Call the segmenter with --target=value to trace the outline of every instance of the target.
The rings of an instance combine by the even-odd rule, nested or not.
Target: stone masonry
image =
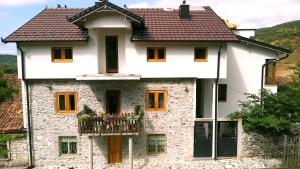
[[[79,112],[85,104],[97,112],[105,112],[104,101],[105,103],[105,90],[121,90],[121,112],[133,112],[133,107],[138,104],[145,108],[145,94],[147,89],[167,89],[168,93],[167,102],[167,112],[163,113],[145,112],[143,132],[138,136],[134,137],[133,157],[135,165],[142,166],[153,163],[161,164],[171,161],[182,162],[193,159],[193,132],[194,120],[193,116],[194,106],[194,79],[179,80],[171,79],[169,80],[119,81],[92,81],[94,82],[84,81],[80,82],[74,81],[32,81],[30,84],[30,94],[32,114],[34,146],[33,145],[34,152],[35,164],[37,168],[65,167],[88,168],[90,160],[90,141],[88,137],[83,135],[79,137],[77,120],[76,115],[59,115],[55,113],[55,92],[62,91],[78,92],[78,107]],[[165,153],[158,155],[147,155],[146,146],[146,140],[147,134],[166,134],[167,149]],[[107,167],[107,137],[94,136],[94,169]],[[70,156],[59,156],[58,139],[59,136],[77,136],[78,146],[78,154]],[[123,167],[128,166],[128,138],[123,136]]]
[[[0,160],[0,169],[1,167],[1,166],[5,168],[10,167],[23,166],[27,167],[29,163],[28,160],[28,146],[26,137],[23,137],[9,142],[9,159],[7,160]]]
[[[159,80],[149,79],[150,80],[132,81],[86,81],[42,80],[30,82],[30,100],[32,113],[34,161],[36,168],[51,169],[67,169],[71,168],[82,169],[88,169],[90,166],[90,138],[85,135],[80,136],[78,132],[78,127],[76,114],[70,115],[60,115],[55,113],[55,92],[78,92],[78,111],[82,110],[83,105],[87,105],[98,113],[105,113],[105,90],[121,90],[121,112],[133,112],[133,107],[138,104],[145,109],[145,100],[146,90],[156,89],[157,90],[166,89],[168,93],[167,98],[167,112],[145,112],[143,129],[140,135],[133,137],[133,152],[134,168],[143,168],[147,169],[162,168],[170,169],[177,168],[262,168],[267,166],[261,160],[251,159],[238,160],[236,159],[212,161],[214,160],[201,160],[193,158],[194,126],[194,95],[195,83],[194,79],[163,79]],[[123,135],[122,154],[122,164],[116,165],[108,165],[107,137],[95,135],[93,138],[93,163],[94,169],[115,168],[128,168],[129,164],[128,159],[128,137]],[[147,134],[166,134],[166,152],[158,155],[149,155],[147,152]],[[59,155],[59,136],[76,136],[77,140],[77,147],[78,151],[76,155]]]

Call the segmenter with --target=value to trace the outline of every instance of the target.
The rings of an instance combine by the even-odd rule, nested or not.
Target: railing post
[[[129,164],[129,169],[133,169],[133,140],[132,136],[129,136],[129,162],[130,166]]]

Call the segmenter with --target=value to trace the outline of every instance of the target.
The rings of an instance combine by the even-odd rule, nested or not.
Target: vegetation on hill
[[[6,78],[5,79],[5,75],[1,69],[0,70],[0,103],[1,103],[9,99],[12,99],[13,98],[13,94],[17,93],[18,91],[17,89],[10,87]]]
[[[286,59],[281,61],[278,65],[278,81],[284,83],[292,81],[290,80],[292,79],[288,77],[292,74],[292,68],[295,68],[296,64],[300,63],[300,20],[298,21],[294,21],[285,23],[271,27],[267,28],[264,28],[256,30],[256,34],[255,38],[260,41],[268,43],[274,45],[286,48],[290,48],[294,50],[294,52]]]
[[[0,69],[1,69],[5,72],[3,73],[10,74],[16,74],[17,72],[17,57],[14,55],[6,55],[0,54]]]

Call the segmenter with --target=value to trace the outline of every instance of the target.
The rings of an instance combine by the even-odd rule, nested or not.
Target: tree
[[[243,127],[246,132],[265,132],[277,134],[287,133],[291,131],[296,123],[300,122],[300,65],[298,65],[292,77],[293,81],[287,85],[281,86],[278,92],[274,94],[269,91],[265,90],[260,91],[259,95],[253,94],[247,94],[247,100],[240,103],[241,110],[230,114],[228,118],[235,119],[241,118],[243,121]],[[262,107],[260,104],[260,100],[262,98],[263,103]]]
[[[8,86],[7,80],[5,79],[5,75],[2,69],[0,69],[0,103],[4,102],[5,100],[12,99],[13,95],[13,94],[18,92],[18,90],[14,88]]]

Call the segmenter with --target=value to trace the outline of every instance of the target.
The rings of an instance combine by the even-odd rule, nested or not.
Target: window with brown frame
[[[77,93],[75,92],[57,92],[56,95],[56,112],[59,113],[76,113],[77,111]]]
[[[147,50],[147,61],[150,62],[165,62],[166,60],[166,48],[164,47],[148,47]]]
[[[164,112],[166,111],[167,97],[167,91],[165,90],[148,90],[146,93],[146,109],[147,111]]]
[[[196,47],[194,50],[194,61],[197,62],[203,62],[207,61],[207,57],[208,53],[207,51],[207,47]]]
[[[52,50],[52,62],[72,62],[73,60],[73,51],[71,47],[53,47]]]

